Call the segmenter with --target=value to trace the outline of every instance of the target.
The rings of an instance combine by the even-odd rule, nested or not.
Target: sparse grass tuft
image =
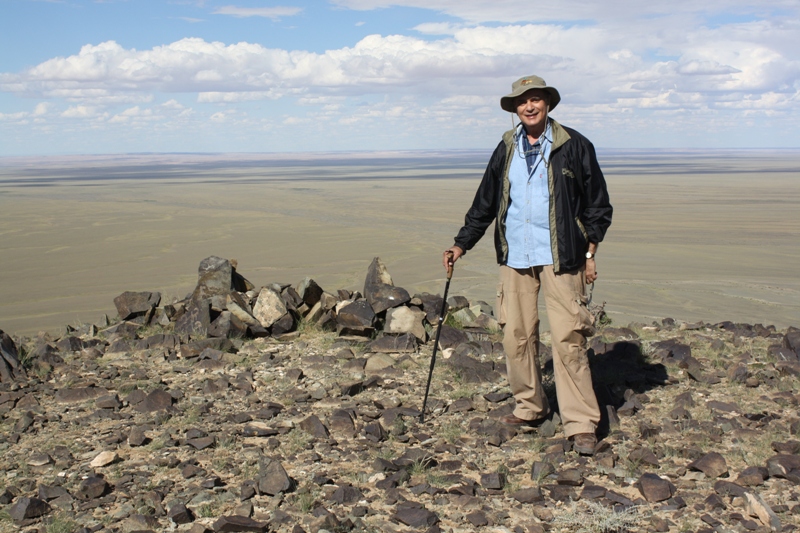
[[[445,487],[446,483],[446,476],[439,472],[434,471],[430,471],[426,473],[426,482],[433,487],[437,487],[441,488]]]
[[[287,434],[287,438],[283,448],[287,455],[293,455],[298,453],[306,448],[312,438],[308,433],[297,428],[295,428]]]
[[[302,513],[310,513],[314,508],[320,493],[318,489],[311,489],[307,487],[302,487],[294,496],[295,501]]]
[[[78,524],[65,516],[57,515],[45,521],[45,529],[46,533],[72,533],[79,528]]]
[[[558,531],[567,531],[571,533],[623,533],[639,527],[642,523],[643,517],[638,507],[630,507],[621,511],[617,511],[613,508],[588,500],[584,505],[573,504],[571,509],[560,512],[552,522]]]
[[[229,450],[234,448],[236,443],[236,436],[232,434],[226,434],[217,439],[217,447],[224,449],[229,449]]]
[[[408,468],[409,474],[412,476],[424,474],[428,469],[428,462],[423,459],[420,459],[413,462]]]
[[[395,458],[397,454],[393,448],[387,446],[380,449],[377,454],[377,457],[381,458],[385,460],[391,460]]]
[[[217,512],[216,506],[214,503],[208,502],[209,503],[204,503],[200,505],[197,509],[197,515],[202,518],[211,518],[216,516]]]
[[[457,421],[452,421],[444,424],[440,427],[438,432],[441,437],[445,439],[448,443],[453,444],[458,442],[463,433],[463,425]]]

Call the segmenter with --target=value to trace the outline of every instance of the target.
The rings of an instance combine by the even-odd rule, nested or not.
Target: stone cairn
[[[395,352],[416,351],[418,345],[427,343],[430,329],[441,309],[441,296],[424,293],[411,296],[405,289],[395,286],[384,264],[376,257],[368,268],[363,293],[340,289],[334,294],[323,290],[312,278],[306,278],[295,286],[275,283],[258,289],[235,269],[237,263],[212,255],[199,264],[197,286],[183,301],[162,305],[159,292],[124,292],[114,299],[120,322],[103,331],[110,344],[108,350],[114,352],[161,347],[177,351],[182,345],[203,340],[202,346],[218,349],[231,345],[226,339],[273,337],[284,341],[299,337],[298,326],[303,323],[328,331],[336,331],[340,337],[356,341],[375,340],[376,347]],[[452,297],[448,309],[463,326],[484,332],[500,329],[488,304],[481,302],[471,307],[465,297]],[[158,325],[170,332],[139,339],[136,334],[142,327]],[[451,330],[450,336],[459,335]]]

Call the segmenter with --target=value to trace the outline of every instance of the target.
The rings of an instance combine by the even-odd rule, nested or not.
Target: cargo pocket
[[[505,325],[506,321],[505,300],[504,294],[503,283],[499,282],[497,285],[496,302],[497,321],[501,326]]]
[[[588,297],[584,295],[581,295],[576,298],[576,302],[578,305],[577,326],[577,330],[581,332],[586,338],[593,336],[596,332],[594,315],[588,310]]]

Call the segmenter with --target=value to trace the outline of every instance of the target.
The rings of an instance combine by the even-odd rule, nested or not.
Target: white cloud
[[[279,99],[282,95],[282,92],[270,90],[271,91],[252,91],[230,92],[202,92],[198,94],[197,102],[201,103],[231,103],[248,101],[267,100]]]
[[[800,49],[796,46],[800,25],[797,0],[768,0],[756,4],[748,0],[677,0],[666,2],[570,0],[521,10],[518,1],[418,0],[334,0],[342,7],[367,10],[394,5],[436,10],[454,17],[448,22],[421,23],[406,35],[371,34],[356,42],[321,52],[272,48],[251,42],[226,43],[187,38],[147,49],[129,49],[113,41],[85,45],[75,54],[55,57],[22,71],[0,73],[0,91],[44,101],[32,113],[14,120],[38,117],[51,124],[60,117],[72,125],[82,118],[94,123],[149,124],[177,129],[204,123],[216,131],[242,126],[279,129],[285,126],[295,128],[324,119],[333,123],[380,130],[387,121],[393,124],[393,133],[416,138],[433,123],[444,129],[455,123],[491,131],[509,120],[498,111],[498,98],[509,90],[511,81],[524,74],[537,73],[559,89],[564,99],[556,114],[580,128],[608,121],[623,132],[646,129],[654,116],[687,127],[689,118],[700,126],[705,119],[728,128],[745,116],[781,116],[784,124],[794,123],[800,114]],[[300,8],[246,8],[226,5],[215,13],[276,19],[300,14]],[[197,102],[194,110],[178,102]],[[0,117],[9,125],[10,114]]]
[[[67,118],[82,118],[93,117],[97,115],[96,110],[92,107],[81,105],[71,106],[61,114],[62,117]]]
[[[214,14],[228,15],[241,18],[248,17],[262,17],[277,20],[281,18],[294,16],[303,11],[300,7],[279,7],[249,8],[233,6],[223,6],[213,11]]]
[[[0,120],[7,121],[13,121],[23,119],[28,116],[28,112],[18,112],[14,113],[7,113],[9,114],[0,113]]]
[[[41,116],[47,114],[47,112],[51,106],[51,103],[47,102],[39,102],[41,103],[37,104],[34,110],[33,115],[36,116]]]
[[[172,99],[168,101],[161,104],[161,107],[168,109],[176,110],[180,111],[186,108],[176,100]]]

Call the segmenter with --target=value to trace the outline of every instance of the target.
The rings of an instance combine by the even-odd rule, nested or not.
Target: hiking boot
[[[512,426],[520,426],[535,427],[541,425],[547,418],[547,416],[532,420],[528,420],[522,419],[516,416],[513,413],[508,415],[503,416],[499,419],[501,423]]]
[[[574,451],[581,455],[586,455],[590,456],[594,454],[594,451],[597,444],[597,439],[594,433],[580,433],[582,434],[577,434],[572,437]]]

